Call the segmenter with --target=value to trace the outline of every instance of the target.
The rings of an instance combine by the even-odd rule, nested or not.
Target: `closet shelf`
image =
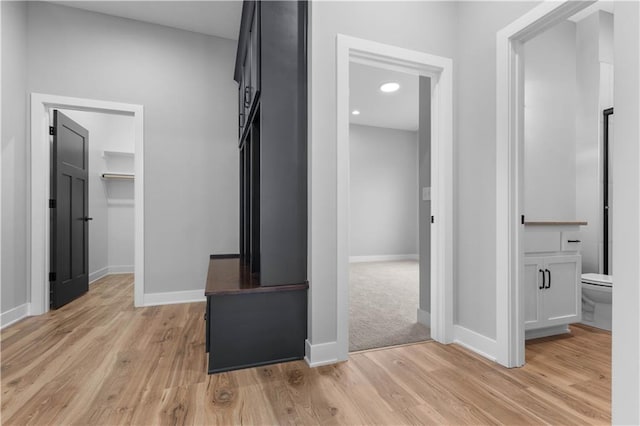
[[[132,173],[120,173],[110,172],[106,172],[102,174],[102,178],[106,180],[133,180],[136,176]]]
[[[122,151],[112,151],[107,150],[103,151],[103,157],[113,156],[128,157],[132,158],[135,156],[134,152]]]

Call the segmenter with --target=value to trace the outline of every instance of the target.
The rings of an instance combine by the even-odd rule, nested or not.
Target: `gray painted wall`
[[[419,216],[419,260],[420,294],[419,309],[431,313],[430,285],[431,271],[431,226],[430,222],[431,212],[431,201],[423,200],[422,189],[431,187],[431,78],[420,76],[419,81],[419,128],[418,133],[419,155],[419,186],[418,190]]]
[[[524,104],[524,209],[526,217],[531,220],[568,220],[585,219],[576,215],[576,125],[575,121],[577,96],[576,73],[576,24],[567,20],[553,27],[529,41],[524,45],[525,57],[524,75],[525,83]]]
[[[1,10],[2,52],[2,138],[1,191],[2,199],[1,222],[2,235],[1,260],[1,311],[5,312],[10,309],[28,302],[26,253],[26,220],[27,212],[26,195],[27,127],[27,80],[26,76],[27,60],[27,4],[22,2],[8,2],[4,1],[0,3]]]
[[[3,223],[3,294],[2,311],[26,301],[24,256],[26,236],[26,148],[23,124],[26,120],[26,92],[36,92],[144,105],[145,131],[145,293],[203,289],[209,253],[238,252],[238,193],[237,128],[237,87],[232,78],[236,46],[234,41],[46,3],[30,2],[26,5],[2,2],[3,10],[28,10],[27,44],[23,41],[26,21],[14,19],[15,37],[5,37],[5,13],[3,13],[3,68],[3,89],[10,86],[10,96],[3,95],[3,101],[11,102],[11,108],[3,108],[3,123],[16,123],[15,128],[3,128],[3,163],[5,147],[15,150],[6,158],[16,165],[14,169],[3,169],[3,222],[9,223],[16,232],[5,236]],[[27,65],[19,65],[26,51]],[[13,209],[12,218],[4,215],[7,209]],[[27,75],[26,90],[20,88],[23,80]],[[16,63],[5,58],[16,57]]]
[[[350,256],[397,255],[418,255],[418,249],[418,144],[416,132],[350,124]]]

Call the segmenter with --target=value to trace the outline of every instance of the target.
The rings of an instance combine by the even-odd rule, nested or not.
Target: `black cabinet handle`
[[[86,222],[91,221],[89,220],[93,220],[93,218],[91,217],[85,217],[82,219]]]
[[[581,240],[567,240],[568,243],[581,243]]]
[[[249,108],[251,105],[251,86],[246,86],[245,89],[244,98],[244,102],[245,108]]]
[[[551,271],[549,269],[545,269],[548,275],[548,282],[546,287],[544,288],[549,289],[551,286]]]
[[[539,289],[544,289],[546,284],[544,283],[546,282],[545,275],[544,271],[541,269],[539,269],[539,272],[542,273],[542,283],[539,287]]]

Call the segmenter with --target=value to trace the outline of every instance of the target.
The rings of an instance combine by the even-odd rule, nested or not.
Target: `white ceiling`
[[[355,116],[350,114],[350,123],[379,127],[417,131],[419,124],[419,95],[418,76],[368,66],[355,63],[350,63],[350,112],[356,109],[362,114]],[[382,83],[394,81],[400,83],[400,89],[393,93],[383,93],[378,89]]]
[[[242,1],[154,1],[150,0],[142,1],[92,1],[51,1],[54,3],[100,13],[152,23],[229,39],[237,40],[241,17]]]

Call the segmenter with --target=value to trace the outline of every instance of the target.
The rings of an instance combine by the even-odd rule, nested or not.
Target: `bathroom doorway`
[[[602,111],[613,105],[613,12],[609,5],[596,5],[558,22],[523,43],[523,201],[523,263],[524,333],[527,355],[533,346],[542,355],[553,345],[547,342],[586,334],[599,341],[600,348],[594,346],[593,351],[610,360],[603,365],[610,365],[611,327],[611,278],[603,273],[608,268],[610,243],[608,236],[610,229],[607,210],[610,206],[608,177],[611,166],[603,130],[606,124]],[[541,342],[534,339],[547,338]]]

